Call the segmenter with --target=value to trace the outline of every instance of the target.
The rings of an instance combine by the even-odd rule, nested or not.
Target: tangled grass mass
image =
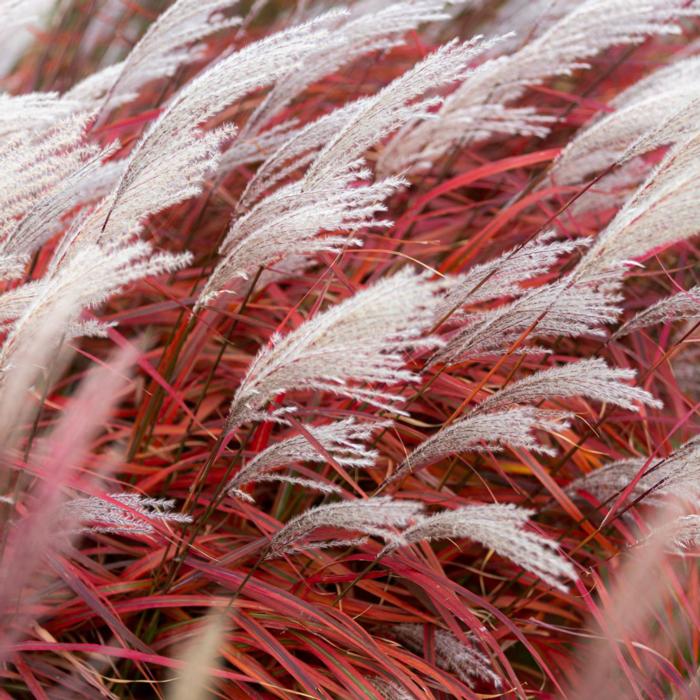
[[[425,700],[697,700],[700,696],[700,272],[700,1],[691,0],[0,0],[0,700],[274,698]]]

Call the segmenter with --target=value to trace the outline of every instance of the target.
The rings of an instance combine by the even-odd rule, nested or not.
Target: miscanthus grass
[[[700,43],[696,0],[502,0],[289,0],[182,0],[163,3],[0,1],[0,558],[0,692],[5,697],[429,698],[697,698],[700,511],[697,235],[700,231]]]

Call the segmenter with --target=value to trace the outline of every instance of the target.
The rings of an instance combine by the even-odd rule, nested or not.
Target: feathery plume
[[[694,514],[684,515],[676,518],[669,523],[655,528],[652,534],[647,540],[654,538],[659,538],[666,543],[666,547],[671,551],[678,554],[684,554],[690,549],[696,548],[700,543],[700,515]]]
[[[377,428],[389,426],[389,422],[360,423],[351,418],[322,426],[309,426],[305,429],[339,465],[346,468],[367,468],[373,466],[378,454],[376,450],[366,448],[365,444]],[[277,480],[278,475],[269,473],[277,468],[304,461],[326,463],[326,457],[303,435],[298,435],[277,442],[261,452],[232,478],[227,487],[229,495],[249,500],[253,500],[240,488],[246,484],[263,480]]]
[[[331,138],[314,159],[303,178],[275,192],[234,223],[219,251],[222,259],[201,293],[197,308],[221,292],[232,279],[249,276],[259,268],[288,254],[309,255],[322,250],[336,252],[344,246],[359,245],[361,240],[343,235],[316,237],[321,230],[355,231],[368,226],[387,226],[388,222],[376,219],[375,214],[384,210],[384,200],[405,182],[397,178],[388,178],[372,185],[351,188],[353,182],[371,177],[369,171],[362,168],[362,157],[367,149],[411,119],[424,115],[436,99],[424,96],[426,92],[455,81],[464,73],[472,56],[480,51],[481,44],[478,38],[464,44],[453,42],[439,49],[373,96],[360,101],[342,112],[343,124],[341,130],[327,134]],[[287,146],[282,154],[274,154],[275,167],[265,166],[267,187],[272,176],[276,180],[298,168],[300,163],[283,166],[291,157],[300,155],[299,146],[312,153],[319,145],[319,134],[331,120],[321,123],[322,128],[303,131],[295,140],[291,154]],[[251,198],[249,190],[243,196],[248,203]]]
[[[341,487],[333,483],[326,481],[322,481],[319,477],[311,478],[303,478],[288,474],[270,473],[266,473],[260,475],[254,479],[255,483],[269,482],[284,483],[296,486],[313,491],[328,495],[341,495],[343,491]],[[251,503],[255,503],[254,499],[242,490],[230,490],[228,495]]]
[[[392,276],[384,279],[309,320],[284,337],[272,337],[270,345],[261,349],[251,364],[233,399],[225,430],[230,431],[250,420],[269,419],[270,414],[260,412],[262,407],[279,393],[297,389],[328,391],[395,412],[402,398],[380,388],[362,387],[362,383],[388,385],[416,381],[419,377],[412,371],[404,368],[406,351],[439,345],[438,338],[422,336],[434,323],[436,305],[444,284],[430,281],[425,275],[407,268]]]
[[[37,15],[33,11],[41,4],[33,0],[3,0],[0,3],[0,16],[3,31],[15,30],[26,25],[37,19]]]
[[[473,686],[475,679],[484,681],[498,688],[502,685],[501,678],[493,671],[490,659],[485,653],[476,647],[476,640],[474,635],[470,633],[465,635],[472,645],[468,646],[447,630],[435,629],[434,634],[434,652],[438,666],[453,673],[469,686]],[[423,624],[402,623],[391,627],[391,633],[403,644],[413,651],[419,653],[423,652],[424,642]]]
[[[640,156],[663,145],[677,144],[692,136],[697,134],[696,124],[700,109],[700,95],[694,92],[686,95],[686,100],[682,102],[680,108],[663,118],[660,119],[656,126],[647,130],[629,146],[620,158],[621,163]]]
[[[552,180],[559,184],[572,184],[582,181],[589,175],[628,160],[654,148],[675,142],[696,128],[697,116],[700,111],[700,89],[697,84],[700,77],[700,58],[693,57],[667,67],[638,82],[615,98],[610,105],[617,109],[611,114],[607,114],[576,135],[557,158],[550,172]]]
[[[539,84],[556,75],[568,75],[577,69],[589,67],[586,60],[614,45],[638,44],[651,34],[663,35],[680,33],[678,22],[682,17],[700,15],[700,6],[680,0],[650,0],[639,3],[630,3],[625,0],[589,0],[578,4],[571,11],[512,54],[490,59],[474,70],[446,100],[434,119],[414,124],[396,136],[383,154],[379,168],[380,172],[392,172],[433,162],[450,148],[494,132],[497,127],[489,123],[494,105],[504,107],[521,96],[528,87]],[[546,122],[533,122],[534,112],[523,115],[513,115],[508,128],[521,126],[525,133],[532,133],[534,128],[545,130]],[[482,109],[485,117],[483,128],[479,128],[478,111]],[[474,124],[471,128],[465,130],[465,124]]]
[[[132,151],[122,174],[114,190],[85,220],[79,231],[64,241],[57,258],[61,259],[74,247],[84,241],[101,242],[128,242],[138,235],[145,220],[152,215],[199,193],[206,177],[215,172],[222,144],[234,131],[226,126],[204,133],[201,128],[205,122],[248,93],[273,82],[326,34],[323,25],[337,13],[329,13],[323,18],[279,33],[254,43],[214,64],[185,85],[171,100],[156,122],[150,126]]]
[[[172,126],[187,119],[198,126],[253,90],[272,84],[286,73],[292,65],[297,65],[302,58],[328,37],[329,32],[325,27],[343,15],[343,11],[331,11],[314,20],[277,33],[256,42],[216,62],[201,73],[176,94],[159,121],[161,131],[165,125]]]
[[[533,430],[557,431],[567,427],[566,415],[559,412],[538,410],[530,406],[512,408],[508,410],[472,415],[452,423],[421,443],[414,451],[407,456],[392,475],[385,480],[384,485],[393,483],[416,471],[450,455],[468,451],[477,452],[502,448],[506,446],[518,447],[546,454],[553,454],[552,450],[538,443],[533,434]]]
[[[380,155],[377,168],[381,174],[402,171],[420,171],[429,169],[437,160],[452,148],[471,142],[485,140],[496,134],[529,136],[543,138],[549,133],[554,117],[539,114],[534,107],[511,107],[498,104],[480,104],[458,109],[452,112],[439,111],[423,122],[412,122],[394,137]],[[444,102],[449,105],[450,96]]]
[[[569,397],[580,396],[616,405],[632,411],[639,411],[639,403],[659,408],[663,406],[645,390],[624,384],[622,380],[633,380],[636,375],[635,370],[609,367],[602,358],[590,358],[544,370],[516,382],[497,392],[479,404],[476,411],[493,411],[509,405],[527,403],[531,404],[555,397]]]
[[[71,117],[75,118],[76,113],[83,111],[81,103],[61,98],[58,93],[50,92],[34,92],[22,95],[0,94],[0,136],[5,139],[23,134],[25,139],[39,138],[41,130],[48,127],[55,128],[56,124]],[[65,124],[70,127],[69,121]],[[32,130],[38,133],[32,134]]]
[[[242,140],[239,132],[231,147],[224,150],[218,165],[218,175],[222,176],[239,166],[268,159],[295,137],[301,129],[298,119],[293,118],[274,126],[248,139]],[[257,175],[257,171],[253,176]]]
[[[624,489],[644,466],[647,460],[643,458],[632,458],[614,461],[588,474],[573,481],[566,489],[568,493],[574,495],[580,490],[586,491],[602,502]],[[646,492],[640,487],[641,479],[636,488],[637,496]]]
[[[667,297],[652,305],[637,314],[627,322],[615,333],[613,337],[618,338],[645,327],[673,321],[700,318],[700,284],[689,289]]]
[[[265,99],[254,112],[241,131],[240,137],[243,141],[251,134],[257,134],[272,116],[278,113],[310,85],[364,55],[379,50],[387,50],[403,43],[405,34],[423,23],[447,19],[448,15],[444,12],[445,0],[406,0],[398,2],[391,2],[373,12],[365,12],[362,7],[355,7],[349,16],[330,33],[326,41],[320,44],[304,58],[298,70],[291,71],[280,79]]]
[[[75,182],[71,183],[72,201],[78,204],[95,204],[111,193],[121,177],[127,165],[127,159],[112,159],[104,161],[105,153],[91,163],[89,168],[84,168],[79,177],[74,178]]]
[[[212,671],[220,665],[220,650],[231,627],[222,611],[212,610],[203,618],[201,628],[196,633],[178,653],[178,657],[183,661],[184,665],[173,680],[172,689],[167,695],[168,700],[207,700],[211,697]]]
[[[126,386],[129,369],[135,358],[135,352],[130,349],[120,351],[107,363],[93,367],[71,396],[67,396],[60,413],[48,433],[44,434],[31,453],[31,475],[37,475],[30,490],[26,483],[15,485],[13,492],[22,504],[17,510],[16,517],[6,518],[0,577],[0,609],[12,618],[12,624],[3,624],[0,630],[0,654],[5,660],[11,643],[30,633],[31,625],[35,624],[35,613],[17,602],[36,600],[37,593],[45,585],[51,585],[56,581],[47,577],[47,558],[52,562],[56,556],[65,555],[72,528],[65,516],[66,490],[85,481],[82,467],[92,460],[95,439],[102,433],[116,402]],[[8,431],[8,423],[32,417],[25,404],[34,404],[26,394],[29,378],[26,361],[55,362],[47,346],[36,347],[37,342],[46,341],[63,324],[50,318],[38,331],[19,359],[19,384],[14,371],[0,393],[3,438],[12,437]],[[12,400],[22,394],[25,399],[13,405]],[[7,472],[0,475],[3,484],[7,484]],[[59,314],[62,310],[60,300],[54,306]],[[7,388],[19,393],[7,395]],[[3,440],[3,448],[9,445]]]
[[[63,516],[73,528],[77,522],[79,531],[92,533],[137,534],[149,535],[155,532],[153,522],[188,523],[192,521],[191,517],[174,511],[175,501],[170,499],[144,497],[138,494],[117,493],[108,495],[109,500],[98,497],[81,497],[68,500],[63,507]]]
[[[580,4],[580,0],[510,0],[498,7],[491,20],[486,22],[484,31],[491,35],[502,34],[508,31],[513,32],[513,37],[502,46],[498,47],[501,53],[517,49],[526,39],[538,36],[547,30],[554,23],[573,10]]]
[[[132,281],[148,276],[176,270],[187,264],[192,258],[189,254],[174,255],[166,253],[153,254],[150,245],[144,242],[138,242],[129,246],[104,249],[96,245],[82,247],[68,264],[42,278],[11,290],[0,296],[0,323],[16,318],[0,351],[0,372],[5,372],[12,367],[14,352],[23,346],[23,340],[32,336],[51,316],[59,303],[68,306],[66,336],[71,337],[82,335],[104,335],[106,327],[98,323],[79,320],[80,313],[85,309],[95,308]]]
[[[111,193],[63,237],[51,261],[50,270],[53,280],[62,284],[70,282],[77,286],[71,293],[78,299],[88,293],[91,305],[95,296],[101,301],[106,290],[114,290],[114,276],[96,282],[91,294],[79,275],[75,276],[74,258],[84,250],[91,270],[97,269],[106,255],[113,256],[114,262],[110,272],[124,259],[134,259],[139,262],[120,283],[132,280],[136,271],[146,274],[176,269],[187,261],[187,257],[155,255],[145,260],[146,250],[131,243],[149,216],[199,193],[206,176],[214,171],[222,144],[233,132],[226,126],[206,133],[199,128],[205,121],[248,92],[271,82],[312,46],[323,32],[317,25],[324,22],[320,21],[292,29],[251,45],[213,65],[177,93],[161,116],[146,132],[129,156]],[[15,325],[30,330],[46,304],[37,304]],[[13,344],[6,342],[2,358],[4,368]],[[84,308],[85,303],[77,303],[77,310]],[[69,269],[65,274],[58,274],[64,267]],[[92,330],[83,324],[81,331]]]
[[[107,67],[83,80],[66,93],[66,98],[77,100],[91,107],[104,99],[106,106],[112,108],[134,99],[142,87],[152,80],[172,76],[180,66],[198,60],[202,55],[200,40],[219,31],[240,24],[240,18],[225,18],[223,13],[238,4],[238,0],[177,0],[155,20],[121,63]]]
[[[19,338],[13,356],[12,371],[0,373],[0,443],[7,452],[18,445],[24,434],[23,426],[30,425],[41,406],[31,399],[32,391],[41,384],[43,377],[47,381],[56,376],[66,365],[72,354],[69,349],[63,347],[60,353],[56,353],[56,347],[60,346],[64,331],[64,327],[72,318],[73,307],[67,299],[54,300],[51,314],[47,316],[44,322],[36,326],[33,333],[28,333]],[[5,470],[0,475],[0,491],[6,491],[9,481],[9,471]]]
[[[577,217],[596,212],[600,213],[612,209],[619,210],[626,200],[649,174],[651,167],[642,157],[631,158],[617,169],[603,176],[570,205],[567,210],[573,217]]]
[[[369,171],[351,170],[337,174],[319,187],[306,190],[305,181],[293,183],[279,189],[234,223],[219,250],[222,259],[208,279],[194,308],[195,312],[223,291],[231,280],[247,279],[261,266],[273,264],[290,255],[307,257],[318,251],[339,252],[346,246],[361,246],[361,240],[348,235],[365,228],[389,226],[391,222],[376,217],[386,209],[384,201],[404,182],[397,178],[390,178],[375,184],[352,186],[355,181],[368,179]],[[321,231],[334,231],[334,234],[318,235]]]
[[[548,231],[518,248],[510,250],[493,260],[473,267],[465,273],[453,277],[450,288],[444,298],[441,308],[440,316],[453,312],[466,304],[473,304],[504,297],[515,297],[523,295],[527,291],[523,283],[544,274],[563,256],[589,243],[586,239],[573,241],[552,240],[556,234],[552,231]],[[460,314],[452,314],[451,319],[461,318]]]
[[[620,316],[619,274],[611,274],[596,281],[589,279],[579,281],[569,276],[530,291],[514,301],[493,310],[470,316],[467,325],[450,338],[445,347],[436,354],[432,361],[450,364],[471,358],[503,351],[516,342],[529,329],[528,339],[549,336],[577,337],[586,334],[601,336],[601,324],[613,323]],[[543,352],[544,348],[536,348],[535,352]]]
[[[271,538],[267,557],[278,557],[286,553],[313,548],[325,548],[363,542],[366,538],[351,540],[324,540],[308,542],[308,538],[318,529],[329,529],[360,533],[364,535],[376,537],[390,543],[400,543],[402,539],[398,530],[420,518],[423,507],[421,503],[407,500],[396,501],[388,497],[376,497],[363,500],[357,500],[318,506],[308,510],[292,519]]]
[[[0,254],[3,268],[8,268],[12,277],[21,274],[22,264],[46,239],[46,232],[23,224],[23,218],[30,214],[36,216],[36,207],[43,212],[42,203],[50,200],[51,196],[65,190],[65,184],[90,163],[103,156],[99,147],[86,143],[83,135],[92,117],[86,113],[67,117],[48,128],[37,130],[32,129],[19,131],[8,137],[0,150]],[[56,218],[70,207],[65,206],[53,206],[51,212]],[[46,226],[49,222],[43,217],[42,223]]]
[[[415,696],[408,691],[393,680],[377,677],[379,676],[372,676],[367,679],[378,693],[383,700],[415,700]]]
[[[639,44],[650,35],[673,35],[682,32],[678,22],[682,17],[696,16],[700,11],[696,3],[683,0],[652,0],[631,4],[621,0],[590,0],[574,5],[572,11],[562,17],[545,31],[503,62],[499,69],[486,71],[480,77],[480,88],[485,89],[489,72],[492,79],[497,76],[496,93],[502,100],[506,95],[511,99],[522,94],[524,87],[539,83],[551,76],[569,74],[580,68],[589,68],[585,61],[611,46]]]
[[[576,580],[577,576],[571,563],[556,553],[557,544],[533,532],[523,529],[533,512],[510,504],[469,505],[452,511],[444,511],[421,519],[417,524],[407,528],[402,534],[402,539],[409,544],[425,540],[468,538],[481,544],[537,576],[557,589],[565,592],[567,588],[562,579]],[[401,545],[400,541],[388,543],[384,550],[390,551]]]
[[[336,132],[312,162],[302,180],[287,185],[265,199],[233,224],[219,251],[222,259],[201,293],[196,309],[220,293],[229,282],[237,277],[247,278],[259,268],[288,254],[307,255],[323,250],[337,253],[343,246],[360,244],[360,240],[342,235],[316,237],[321,230],[354,231],[368,226],[389,224],[375,218],[375,214],[384,209],[383,201],[405,182],[401,179],[389,178],[372,185],[351,188],[352,183],[370,178],[370,172],[362,168],[362,157],[367,149],[410,119],[422,114],[435,103],[434,98],[423,97],[426,92],[455,81],[463,74],[471,57],[481,49],[480,37],[465,44],[451,43],[439,49],[370,98],[361,101],[353,111],[340,132]]]
[[[314,264],[314,260],[306,256],[300,255],[293,255],[285,258],[273,266],[266,268],[259,276],[257,285],[258,289],[262,289],[272,282],[280,282],[285,280],[303,275],[307,269]]]
[[[689,343],[680,348],[680,352],[673,357],[673,372],[678,384],[687,395],[694,398],[697,401],[700,396],[700,347],[695,343]]]
[[[177,138],[179,149],[171,142],[157,153],[156,145],[130,158],[114,188],[82,221],[80,225],[63,237],[52,261],[52,267],[59,267],[82,246],[99,245],[129,245],[141,232],[144,224],[148,217],[200,193],[205,178],[211,173],[219,153],[221,144],[232,132],[226,127],[221,127],[213,132],[196,135],[182,129]]]
[[[59,232],[68,231],[60,242],[56,250],[61,251],[65,240],[70,240],[72,231],[78,227],[85,216],[85,208],[75,216],[72,224],[70,215],[77,207],[99,199],[109,192],[116,176],[120,172],[119,163],[113,164],[103,162],[119,147],[117,142],[100,151],[89,153],[89,159],[72,172],[68,172],[62,181],[58,182],[37,201],[25,217],[15,221],[11,237],[0,246],[8,258],[19,260],[26,259]]]
[[[321,181],[338,168],[338,163],[351,163],[361,156],[367,149],[408,122],[429,115],[431,108],[440,102],[440,98],[422,97],[428,92],[463,79],[468,72],[471,61],[478,55],[492,45],[493,41],[485,41],[480,35],[462,44],[454,41],[442,46],[400,77],[381,90],[358,111],[343,130],[332,139],[309,168],[306,179],[311,183]]]
[[[248,183],[236,207],[236,213],[246,212],[266,192],[283,179],[290,176],[307,165],[316,157],[318,150],[325,146],[333,136],[346,127],[348,123],[358,111],[364,107],[370,98],[361,98],[338,108],[301,127],[296,127],[295,122],[285,122],[276,129],[264,132],[255,143],[264,152],[267,138],[274,139],[277,146],[257,170]],[[224,153],[220,170],[229,169],[233,158],[239,153],[237,146]]]
[[[678,448],[668,457],[645,466],[649,460],[642,458],[625,459],[613,462],[583,477],[577,479],[568,486],[567,491],[573,494],[580,490],[585,490],[602,502],[607,500],[626,488],[642,469],[645,471],[632,490],[632,498],[643,497],[644,504],[661,505],[666,495],[684,499],[696,498],[700,491],[700,437],[695,437]]]
[[[668,65],[654,71],[638,80],[614,97],[609,104],[615,107],[623,107],[634,103],[643,101],[657,94],[671,90],[682,85],[692,93],[694,84],[700,75],[700,57],[696,56],[674,61]]]
[[[696,183],[700,174],[700,135],[696,134],[675,145],[599,236],[579,264],[573,274],[580,279],[592,274],[603,272],[647,253],[695,235],[698,231],[698,204]]]

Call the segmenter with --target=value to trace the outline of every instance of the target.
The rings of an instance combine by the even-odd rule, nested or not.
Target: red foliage
[[[697,697],[699,573],[692,557],[655,558],[644,578],[625,589],[624,568],[642,516],[625,492],[611,504],[574,500],[565,487],[573,479],[617,458],[654,454],[661,457],[693,435],[699,403],[679,382],[670,363],[694,337],[649,329],[609,343],[590,338],[553,340],[550,355],[518,355],[516,346],[493,362],[478,360],[426,370],[420,385],[400,387],[410,414],[376,435],[377,467],[350,473],[332,461],[299,467],[298,474],[338,484],[347,500],[371,496],[414,446],[496,390],[536,370],[578,358],[603,356],[611,366],[637,368],[639,385],[665,401],[665,410],[644,409],[638,414],[580,400],[569,401],[581,419],[555,437],[558,458],[518,449],[461,454],[439,461],[390,488],[392,496],[447,508],[490,501],[518,504],[538,512],[536,529],[558,542],[581,578],[566,594],[469,540],[418,544],[375,560],[380,545],[374,541],[344,550],[314,550],[276,560],[262,559],[269,539],[286,521],[328,498],[291,484],[264,483],[248,488],[256,503],[232,499],[224,492],[229,476],[286,430],[268,421],[226,435],[223,428],[231,398],[255,353],[276,332],[289,332],[310,316],[412,261],[440,274],[457,273],[491,259],[554,226],[563,237],[598,233],[615,212],[598,211],[574,217],[568,208],[588,186],[534,188],[574,131],[604,108],[609,98],[679,50],[682,41],[652,40],[634,50],[610,51],[595,59],[593,69],[530,91],[523,101],[559,118],[547,140],[524,137],[495,138],[452,153],[393,197],[388,214],[397,223],[390,229],[367,232],[365,247],[320,257],[305,273],[255,287],[247,297],[231,297],[192,316],[192,300],[215,264],[217,245],[230,223],[231,209],[252,173],[246,166],[208,184],[202,196],[152,218],[146,233],[162,249],[194,252],[194,265],[167,277],[132,284],[95,314],[102,320],[119,322],[105,338],[69,342],[75,353],[58,380],[32,392],[37,416],[20,426],[21,439],[4,454],[7,485],[19,484],[31,497],[16,507],[26,515],[42,484],[103,495],[123,490],[176,500],[178,509],[194,517],[191,525],[160,523],[152,535],[89,534],[51,554],[36,570],[26,592],[12,602],[4,598],[3,666],[0,676],[5,697],[164,697],[183,666],[182,644],[201,635],[208,610],[222,614],[218,667],[209,669],[211,687],[220,698],[381,698],[371,678],[395,682],[413,698],[552,697],[589,687],[590,674],[610,673],[610,685],[597,685],[598,697]],[[37,450],[42,438],[63,421],[88,370],[108,363],[117,347],[137,353],[132,372],[110,418],[90,437],[84,453],[59,478]],[[309,120],[354,97],[375,92],[430,50],[427,38],[414,36],[403,49],[366,58],[313,86],[281,116]],[[23,58],[12,77],[12,91],[62,89],[90,71],[74,50],[90,5],[79,2]],[[627,281],[626,315],[694,282],[695,243],[687,242],[650,259]],[[185,69],[165,85],[157,83],[133,103],[112,112],[94,133],[104,143],[118,136],[127,151],[168,97],[195,69]],[[435,630],[447,630],[468,647],[475,640],[504,682],[501,690],[480,679],[471,688],[436,656]],[[297,405],[300,418],[365,416],[382,412],[324,393],[294,392],[278,400]],[[636,626],[607,625],[624,596],[649,594]],[[391,635],[392,624],[419,623],[425,632],[423,650],[411,650]],[[251,38],[232,32],[208,42],[211,54]],[[261,97],[256,95],[224,117],[243,122]],[[20,574],[7,568],[19,554],[11,539],[3,560],[3,578]],[[37,256],[31,275],[40,277],[52,251],[51,243]],[[131,4],[119,23],[122,28],[147,10]],[[470,15],[450,29],[468,37]],[[579,254],[573,252],[557,270],[568,270]],[[90,477],[108,474],[99,489]],[[607,652],[595,657],[595,639]],[[112,45],[124,41],[117,27]]]

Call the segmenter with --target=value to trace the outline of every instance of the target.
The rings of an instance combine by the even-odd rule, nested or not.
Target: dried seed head
[[[437,665],[453,673],[469,686],[473,686],[475,680],[484,681],[498,688],[502,686],[501,678],[493,671],[490,659],[477,646],[477,640],[473,634],[464,635],[472,642],[469,646],[461,641],[454,635],[446,630],[436,629],[434,633],[434,651]],[[424,641],[423,625],[405,623],[392,626],[390,632],[400,641],[413,651],[420,653],[423,651]]]
[[[524,569],[533,573],[559,590],[567,591],[564,579],[576,580],[577,576],[571,563],[556,553],[557,544],[533,532],[523,529],[533,512],[510,504],[493,504],[468,506],[451,511],[445,511],[422,519],[415,525],[404,530],[402,539],[409,544],[425,540],[469,538],[509,559]],[[385,551],[390,551],[401,545],[401,541],[386,545]]]
[[[659,408],[663,406],[646,391],[623,383],[622,380],[633,380],[636,374],[634,370],[608,367],[605,361],[600,358],[591,358],[544,370],[514,383],[489,397],[478,406],[478,411],[492,411],[512,404],[533,403],[555,397],[567,397],[580,396],[617,405],[630,410],[639,411],[639,403]]]
[[[408,455],[393,474],[385,480],[385,485],[396,482],[404,477],[449,455],[470,451],[475,452],[498,449],[506,446],[523,448],[533,451],[548,454],[554,454],[552,450],[539,443],[533,433],[536,429],[543,430],[560,430],[567,427],[566,416],[558,412],[538,410],[528,406],[489,413],[477,414],[461,419],[442,429],[419,445],[412,453]]]
[[[153,522],[189,523],[192,519],[188,516],[173,511],[176,502],[172,499],[150,498],[135,494],[118,493],[108,495],[109,500],[96,497],[85,497],[75,498],[66,502],[63,507],[65,517],[72,527],[78,524],[77,529],[82,532],[124,534],[143,534],[148,535],[155,532]]]
[[[663,299],[640,312],[630,320],[621,326],[613,337],[618,338],[645,327],[674,321],[700,318],[700,285]]]
[[[407,500],[396,501],[388,497],[376,497],[363,500],[356,500],[318,506],[306,511],[289,521],[271,540],[268,552],[268,557],[276,557],[286,553],[307,549],[340,546],[359,543],[364,540],[351,540],[325,539],[309,541],[309,537],[317,530],[324,529],[338,530],[376,537],[390,543],[402,543],[401,530],[420,517],[423,507],[421,503]]]
[[[642,475],[633,488],[631,495],[633,499],[643,497],[644,504],[659,505],[668,497],[683,499],[695,499],[700,492],[700,437],[695,437],[684,444],[664,459],[651,461],[645,458],[626,459],[613,462],[572,482],[566,490],[573,494],[580,490],[589,492],[602,502],[615,496],[622,491],[643,471]]]
[[[327,457],[305,435],[301,434],[275,443],[261,452],[238,472],[228,484],[229,495],[250,499],[241,489],[241,486],[253,482],[276,480],[291,481],[289,476],[269,473],[278,468],[305,461],[325,463]],[[373,431],[391,424],[385,421],[369,423],[359,423],[353,418],[321,426],[308,426],[306,429],[312,438],[343,468],[367,468],[373,466],[378,454],[376,450],[367,449],[365,444],[370,438]],[[317,490],[328,491],[330,486],[320,483]],[[306,487],[315,483],[308,480],[301,480]],[[301,483],[295,477],[291,483]]]
[[[418,123],[396,136],[382,157],[380,172],[393,172],[434,162],[451,148],[477,138],[483,138],[501,130],[494,117],[500,107],[504,116],[505,133],[545,133],[548,123],[546,119],[537,120],[537,114],[510,109],[509,104],[521,96],[529,86],[540,84],[554,75],[569,75],[575,70],[589,67],[586,60],[615,45],[630,45],[640,43],[649,35],[680,34],[679,19],[700,14],[700,6],[682,0],[653,0],[641,3],[631,3],[624,0],[589,0],[574,4],[570,11],[551,24],[540,34],[525,33],[530,39],[516,52],[490,59],[473,71],[446,100],[434,118]]]
[[[250,420],[269,419],[270,415],[260,412],[264,405],[281,392],[304,389],[328,391],[390,410],[397,410],[402,398],[380,387],[416,381],[419,375],[405,367],[405,353],[410,350],[432,347],[440,343],[436,338],[423,335],[434,325],[439,295],[443,289],[442,282],[432,282],[424,275],[407,268],[391,277],[385,278],[324,312],[308,320],[286,336],[273,338],[271,344],[261,350],[251,364],[232,401],[226,428],[232,430]]]
[[[476,357],[502,352],[522,339],[527,340],[549,336],[575,337],[583,335],[602,335],[601,325],[615,321],[621,313],[619,289],[620,271],[614,271],[596,280],[588,278],[577,281],[575,277],[564,277],[550,284],[533,289],[512,302],[483,313],[469,316],[465,327],[454,334],[436,355],[433,362],[452,364]],[[536,348],[535,352],[544,352],[543,348]],[[527,345],[518,351],[527,351]]]

